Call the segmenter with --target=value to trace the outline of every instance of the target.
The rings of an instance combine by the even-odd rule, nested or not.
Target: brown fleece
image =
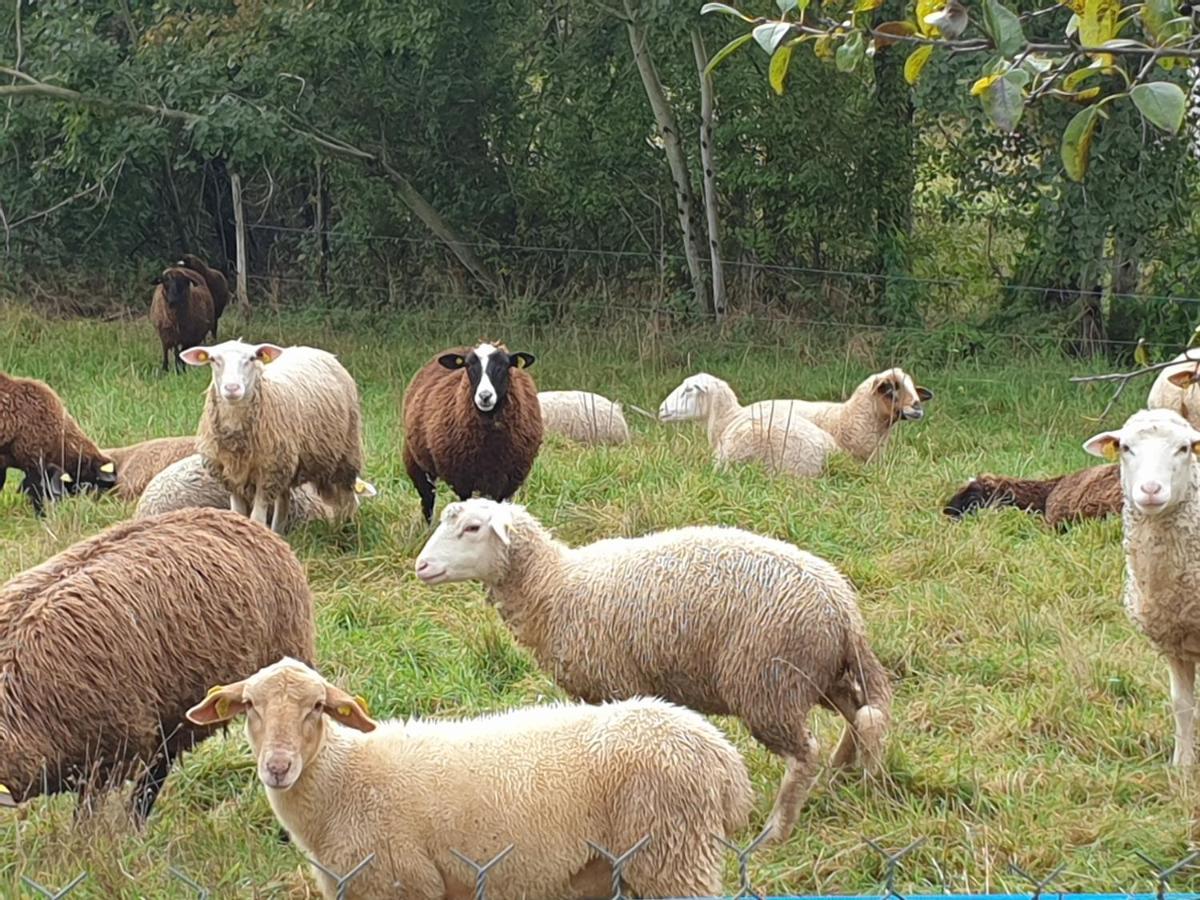
[[[213,301],[213,325],[212,332],[214,341],[217,337],[217,323],[228,303],[230,294],[226,277],[221,271],[210,266],[198,256],[191,254],[182,254],[181,261],[185,267],[201,274],[208,288]]]
[[[1088,518],[1100,518],[1121,513],[1123,505],[1123,493],[1118,464],[1106,464],[1085,469],[1062,477],[1047,499],[1045,511],[1047,521],[1052,527]]]
[[[311,662],[315,653],[312,599],[301,565],[285,542],[257,524],[228,510],[188,509],[115,525],[18,575],[0,588],[0,781],[18,802],[43,793],[78,789],[85,798],[91,789],[112,786],[131,776],[141,779],[132,801],[139,817],[147,816],[173,757],[212,732],[185,720],[186,710],[204,697],[210,686],[234,681],[286,655]]]
[[[168,356],[172,350],[175,354],[177,368],[183,366],[177,355],[184,350],[202,343],[209,332],[215,332],[215,322],[213,298],[202,275],[188,268],[170,267],[162,272],[162,279],[186,278],[191,284],[188,300],[185,308],[178,310],[167,301],[167,285],[161,283],[156,286],[149,313],[150,320],[158,332],[162,348],[162,370],[168,371]]]
[[[153,477],[170,465],[196,452],[196,437],[192,435],[158,438],[119,448],[105,449],[104,453],[116,463],[117,475],[116,494],[120,499],[130,501],[137,500]]]

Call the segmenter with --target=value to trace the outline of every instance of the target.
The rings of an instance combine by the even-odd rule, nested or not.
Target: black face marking
[[[186,277],[178,273],[173,273],[165,279],[167,299],[169,304],[176,307],[185,305],[190,295],[191,283]]]

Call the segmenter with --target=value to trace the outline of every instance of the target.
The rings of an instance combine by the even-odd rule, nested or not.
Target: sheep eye
[[[1125,444],[1121,444],[1119,448],[1121,453],[1129,453],[1130,449],[1129,445]]]
[[[480,528],[480,524],[473,524],[467,525],[464,529],[464,533],[475,533],[479,532]]]
[[[1177,454],[1184,454],[1188,452],[1189,448],[1187,445],[1185,445],[1178,448]]]

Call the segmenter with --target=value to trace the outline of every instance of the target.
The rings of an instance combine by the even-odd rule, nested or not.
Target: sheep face
[[[297,660],[286,657],[240,682],[211,689],[203,702],[188,711],[187,718],[194,723],[203,725],[218,724],[245,712],[248,741],[256,757],[259,778],[269,789],[286,790],[296,783],[305,768],[319,754],[325,735],[325,715],[365,733],[374,730],[377,724],[369,718],[363,700],[349,695],[324,680],[320,675]]]
[[[665,422],[687,421],[705,418],[708,410],[709,394],[721,381],[708,373],[700,373],[684,380],[660,405],[658,413],[659,420]]]
[[[168,269],[163,272],[162,281],[165,287],[166,299],[169,306],[176,310],[186,307],[190,296],[192,283],[184,273],[176,270]]]
[[[229,341],[210,347],[194,347],[183,352],[180,356],[187,364],[195,366],[210,365],[212,370],[211,390],[218,400],[231,403],[239,403],[255,397],[263,365],[270,363],[283,353],[283,348],[270,344],[251,345],[240,341]]]
[[[923,404],[934,396],[928,389],[915,385],[911,377],[901,369],[895,368],[872,376],[873,389],[882,416],[893,422],[900,420],[920,420],[923,416]]]
[[[452,353],[439,357],[439,364],[448,369],[466,369],[474,405],[481,413],[492,414],[499,411],[507,399],[511,368],[526,368],[533,364],[535,357],[525,352],[509,353],[505,348],[482,342],[465,356]]]
[[[27,495],[36,513],[41,516],[46,502],[56,503],[66,497],[72,490],[76,483],[72,476],[55,463],[46,463],[40,470],[26,473],[20,490]]]
[[[510,543],[509,529],[513,518],[513,505],[484,498],[474,498],[447,505],[443,511],[439,525],[418,556],[415,566],[416,573],[423,582],[430,584],[471,580],[491,580],[504,568],[507,548]]]
[[[1200,434],[1179,414],[1166,409],[1142,410],[1129,418],[1120,429],[1095,435],[1084,444],[1084,449],[1091,454],[1110,460],[1119,459],[1122,488],[1126,503],[1145,515],[1159,515],[1176,506],[1188,496],[1196,454],[1200,452]]]

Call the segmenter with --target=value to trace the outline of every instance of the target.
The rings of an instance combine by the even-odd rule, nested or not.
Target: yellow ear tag
[[[102,473],[111,474],[115,471],[114,463],[110,462],[101,466],[98,470]]]
[[[230,714],[230,701],[226,698],[222,698],[217,701],[215,708],[218,718],[227,718]]]
[[[1118,456],[1118,451],[1116,446],[1112,443],[1106,443],[1102,452],[1103,452],[1103,457],[1111,462],[1116,460]]]
[[[362,494],[365,490],[365,483],[362,479],[356,478],[354,489],[355,493]]]
[[[523,357],[516,357],[516,363],[518,368],[524,368],[526,364]]]
[[[461,366],[465,365],[465,359],[460,356],[456,356],[455,361],[456,365],[461,367]]]
[[[60,477],[60,480],[65,484],[69,484],[73,483],[73,479],[68,473],[64,472]]]
[[[205,363],[209,361],[209,355],[204,351],[200,351],[196,354],[197,360],[201,363]]]
[[[356,695],[355,700],[360,707],[364,714],[369,714],[369,709],[368,704],[365,698],[360,695]]]
[[[7,787],[0,783],[0,793],[11,795],[11,791]]]
[[[351,714],[351,707],[348,705],[342,705],[337,707],[337,711],[338,715],[345,717],[349,717]]]
[[[206,698],[210,697],[218,692],[223,689],[224,685],[215,685],[209,689],[206,694]]]

